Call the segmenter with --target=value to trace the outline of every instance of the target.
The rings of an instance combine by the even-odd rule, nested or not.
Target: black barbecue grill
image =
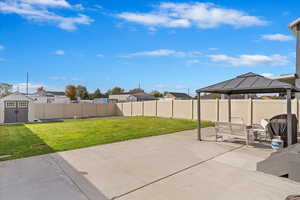
[[[287,115],[285,114],[280,114],[282,115],[278,115],[271,118],[269,124],[268,122],[267,129],[269,134],[271,138],[271,139],[275,136],[280,136],[283,141],[284,141],[284,147],[287,147]],[[293,114],[292,117],[292,144],[298,143],[297,142],[297,136],[298,122],[297,118],[295,114]]]

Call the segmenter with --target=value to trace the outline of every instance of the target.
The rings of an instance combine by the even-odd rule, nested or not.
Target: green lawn
[[[192,129],[196,128],[196,121],[175,119],[148,117],[121,117],[119,118],[106,118],[98,119],[72,120],[60,122],[42,123],[15,125],[10,125],[0,126],[0,157],[4,155],[10,155],[12,156],[0,158],[0,161],[26,157],[60,151],[68,150],[90,146],[109,143],[143,137],[166,134],[184,130]],[[209,122],[203,122],[202,127],[210,126],[213,124]]]

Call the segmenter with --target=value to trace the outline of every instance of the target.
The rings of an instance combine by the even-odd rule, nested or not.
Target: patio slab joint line
[[[139,187],[131,190],[127,192],[120,195],[116,196],[112,198],[111,199],[111,200],[115,200],[120,198],[137,191],[142,189],[146,187],[159,182],[166,179],[181,173],[193,168],[211,160],[212,160],[220,156],[227,154],[227,153],[235,151],[240,149],[246,146],[247,145],[241,145],[243,146],[236,147],[227,151],[223,152],[205,160],[201,161],[187,167],[170,174],[161,178],[155,180]]]

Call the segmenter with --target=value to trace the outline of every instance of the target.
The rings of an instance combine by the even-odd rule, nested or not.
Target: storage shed
[[[29,103],[33,101],[33,100],[25,95],[18,92],[16,92],[0,99],[0,123],[21,123],[28,122],[29,104]]]

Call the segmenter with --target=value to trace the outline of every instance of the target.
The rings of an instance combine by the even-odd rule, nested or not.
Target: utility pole
[[[27,71],[26,82],[26,91],[27,97],[29,93],[28,92],[29,77],[29,73]]]

